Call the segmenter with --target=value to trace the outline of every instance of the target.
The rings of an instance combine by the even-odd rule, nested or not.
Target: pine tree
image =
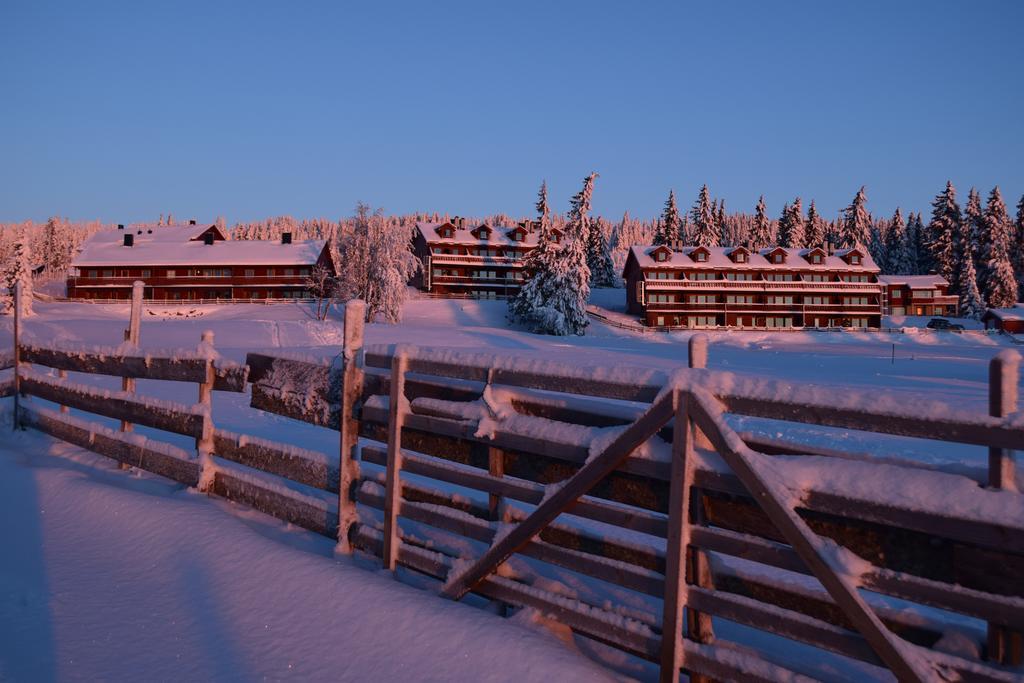
[[[809,206],[807,217],[804,242],[806,247],[812,248],[817,247],[822,249],[825,245],[825,224],[821,217],[817,212],[814,200],[812,199]]]
[[[801,200],[798,196],[792,205],[785,205],[779,221],[778,242],[779,246],[790,248],[800,248],[804,246],[805,236],[804,219],[802,213],[802,205]]]
[[[889,226],[887,221],[883,220],[878,221],[872,220],[867,248],[873,259],[879,267],[882,273],[891,273],[888,255],[887,245],[887,241]]]
[[[540,309],[547,305],[557,284],[558,258],[559,246],[553,241],[551,214],[545,180],[540,187],[536,204],[539,226],[537,247],[529,252],[524,261],[524,269],[527,279],[515,297],[508,300],[508,309],[510,318],[528,323],[532,322]]]
[[[681,223],[682,223],[674,194],[674,190],[670,190],[669,196],[665,204],[655,235],[654,245],[673,245],[678,241],[682,240]]]
[[[767,211],[763,195],[761,195],[756,206],[754,221],[747,238],[747,247],[755,251],[766,248],[772,245],[774,241],[771,229],[771,222],[767,215]]]
[[[9,293],[9,307],[13,308],[15,304],[15,293],[16,285],[20,283],[21,287],[21,312],[25,317],[33,315],[32,305],[33,301],[32,254],[30,244],[30,237],[27,231],[22,228],[17,236],[7,262],[4,273],[5,284]]]
[[[590,285],[594,287],[615,287],[617,282],[616,274],[607,237],[606,222],[599,218],[590,223],[587,247],[587,261],[590,272]]]
[[[963,220],[964,224],[960,239],[955,245],[957,250],[963,253],[958,253],[958,263],[962,263],[964,258],[970,257],[973,262],[979,282],[984,282],[986,266],[984,262],[984,254],[987,250],[982,243],[985,238],[986,228],[982,211],[980,196],[976,189],[972,187],[969,192],[968,201],[964,209]],[[956,277],[960,273],[955,273]]]
[[[927,274],[931,268],[927,239],[926,229],[922,221],[921,212],[913,214],[913,220],[908,223],[908,242],[910,245],[910,251],[914,259],[915,266],[914,273],[919,274]]]
[[[956,201],[956,191],[951,181],[947,181],[946,189],[936,196],[932,204],[933,210],[925,242],[927,246],[927,269],[933,269],[954,287],[959,287],[959,281],[953,279],[957,268],[957,251],[955,246],[960,235],[962,218],[960,209]]]
[[[734,246],[732,237],[728,229],[724,197],[718,201],[716,215],[716,224],[719,236],[719,245],[724,246]]]
[[[886,251],[888,259],[889,272],[895,274],[903,274],[910,275],[916,272],[916,261],[912,253],[912,247],[909,236],[907,226],[902,214],[901,210],[898,206],[890,223],[888,232],[886,236]]]
[[[718,246],[718,233],[716,229],[715,218],[707,186],[705,183],[700,191],[698,199],[691,212],[694,227],[693,242],[695,246],[713,247]]]
[[[560,335],[583,335],[588,323],[586,305],[590,292],[590,273],[586,258],[584,237],[589,229],[591,201],[596,173],[592,173],[584,179],[583,189],[572,198],[565,232],[566,242],[558,255],[560,265],[559,280],[551,298],[535,321],[535,331]]]
[[[869,241],[871,220],[866,208],[866,193],[863,185],[856,195],[851,205],[845,209],[840,234],[841,247],[853,247],[857,245],[866,245]]]
[[[1017,285],[1010,256],[1012,227],[1004,202],[997,185],[990,193],[981,222],[982,226],[978,247],[985,269],[979,273],[979,284],[983,299],[990,308],[1010,308],[1016,302]]]
[[[1017,211],[1015,223],[1014,238],[1011,242],[1010,253],[1014,271],[1016,275],[1018,288],[1017,301],[1024,301],[1024,196],[1022,196],[1017,206]]]
[[[972,259],[964,258],[959,280],[960,302],[960,316],[973,319],[979,320],[986,310],[978,288],[976,274]]]

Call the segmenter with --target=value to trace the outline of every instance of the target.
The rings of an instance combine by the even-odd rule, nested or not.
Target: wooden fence
[[[504,605],[533,607],[584,636],[659,664],[664,681],[686,672],[695,680],[801,680],[801,664],[726,638],[733,623],[808,645],[818,652],[890,669],[902,680],[1021,680],[1021,634],[1024,629],[1024,499],[1013,488],[1012,451],[1024,444],[1024,425],[1016,404],[1018,355],[1006,351],[993,361],[991,415],[931,412],[879,395],[865,402],[824,398],[812,389],[750,382],[706,369],[705,337],[691,339],[690,368],[671,374],[640,368],[575,369],[539,361],[408,347],[362,346],[362,304],[347,305],[341,361],[333,365],[250,353],[245,367],[220,365],[209,352],[152,357],[92,354],[20,344],[17,382],[24,395],[197,438],[194,455],[80,420],[28,402],[20,404],[19,423],[338,539],[341,551],[358,550],[380,556],[385,567],[434,577],[442,594],[456,600],[469,592]],[[240,391],[249,381],[252,407],[341,432],[337,456],[214,429],[209,401],[203,409],[157,403],[122,392],[100,402],[97,390],[36,372],[31,364],[79,372],[198,383],[201,397],[218,390]],[[909,466],[865,463],[772,439],[741,437],[731,429],[728,414],[972,445],[990,450],[989,488],[955,474]],[[983,627],[977,638],[968,626],[968,647],[949,648],[950,632],[964,628],[964,618]],[[569,576],[581,593],[569,595],[551,580]]]

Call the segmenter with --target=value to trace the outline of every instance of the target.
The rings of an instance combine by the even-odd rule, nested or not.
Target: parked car
[[[944,318],[932,318],[926,326],[927,328],[937,330],[963,331],[965,329],[963,325],[952,323],[948,320]]]

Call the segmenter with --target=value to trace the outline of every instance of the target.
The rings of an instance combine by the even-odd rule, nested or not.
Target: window
[[[765,280],[772,281],[793,281],[795,276],[791,273],[765,273]]]
[[[811,257],[811,262],[814,264],[821,264],[822,262],[822,255],[819,253],[814,253]]]
[[[274,268],[268,268],[267,271],[267,276],[269,277],[273,277],[277,274]]]
[[[172,278],[176,277],[176,271],[173,269],[168,269],[166,272],[166,277],[171,278]]]
[[[700,251],[695,253],[695,260],[699,262],[707,262],[707,255],[704,251]]]
[[[715,280],[719,279],[716,273],[708,272],[696,272],[691,275],[691,279],[696,280]]]
[[[898,288],[896,288],[891,290],[891,297],[894,298],[902,298],[902,290]]]
[[[284,274],[287,278],[288,277],[294,276],[295,272],[296,271],[292,268],[287,268],[284,270]]]
[[[440,247],[432,247],[431,249],[432,253],[437,254],[443,253],[442,252]]]
[[[113,271],[111,270],[103,270],[101,275],[105,278],[108,278],[113,276]]]
[[[850,263],[854,265],[859,265],[861,261],[861,257],[859,255],[855,254],[851,254],[850,257]]]
[[[301,268],[299,271],[299,275],[302,276],[309,276],[310,274],[310,269],[308,268]]]
[[[674,295],[666,294],[650,294],[649,297],[649,303],[674,303],[675,299]]]
[[[770,328],[788,328],[793,326],[792,317],[768,317],[766,320],[766,326]]]
[[[744,263],[747,261],[747,257],[745,253],[740,252],[735,255],[735,262],[740,263]]]
[[[690,327],[710,327],[717,326],[717,321],[716,316],[689,316],[688,318]]]
[[[97,276],[98,271],[96,270],[89,270],[88,273],[88,277],[92,278],[96,278]]]
[[[772,263],[780,264],[784,262],[785,256],[781,253],[776,253],[772,255]]]
[[[660,251],[656,253],[656,261],[663,262],[667,260],[668,254],[664,251]]]
[[[147,269],[143,269],[141,272],[141,277],[144,278],[150,278],[151,276],[151,270]]]
[[[245,269],[244,273],[245,277],[254,277],[255,275],[255,270],[253,269]]]
[[[803,280],[807,282],[829,282],[829,276],[822,274],[803,274]]]
[[[766,296],[766,304],[794,304],[794,297],[791,295],[786,295],[782,296],[776,295]]]
[[[746,273],[726,272],[725,275],[725,279],[729,280],[738,281],[753,281],[753,273]]]
[[[858,297],[843,297],[843,305],[868,305],[868,297],[864,296]]]
[[[433,277],[438,278],[436,277],[441,277],[443,272],[441,269],[433,269]]]
[[[692,303],[717,303],[717,295],[712,295],[702,294],[700,295],[691,295],[688,300]]]
[[[850,318],[850,327],[859,328],[864,328],[868,327],[868,319],[860,317]]]
[[[726,295],[726,303],[732,304],[736,303],[745,304],[749,304],[754,303],[754,299],[753,295]]]
[[[869,280],[867,275],[842,275],[840,277],[841,281],[848,282],[868,282]]]
[[[830,303],[829,298],[821,296],[804,296],[804,305],[826,305]]]
[[[912,290],[912,298],[917,299],[925,298],[929,299],[933,298],[935,294],[935,290]]]

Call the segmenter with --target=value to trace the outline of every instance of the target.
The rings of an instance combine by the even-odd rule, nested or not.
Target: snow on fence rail
[[[795,446],[789,455],[765,456],[742,440],[721,419],[722,412],[985,446],[1001,468],[1011,461],[1007,449],[1024,443],[1024,428],[1008,378],[1015,360],[1007,355],[993,364],[993,416],[978,415],[922,403],[912,410],[893,400],[838,400],[805,387],[750,381],[696,367],[678,376],[637,368],[578,369],[480,354],[396,347],[362,347],[362,313],[352,303],[346,310],[345,341],[340,364],[250,354],[247,360],[254,407],[341,431],[338,456],[209,428],[209,492],[240,502],[376,555],[390,567],[401,566],[435,578],[452,598],[468,590],[498,602],[537,609],[582,634],[662,665],[663,678],[780,680],[795,676],[772,660],[774,646],[729,642],[713,616],[893,671],[902,679],[921,680],[940,673],[970,680],[1019,680],[1020,635],[1024,628],[1024,495],[986,488],[955,474],[825,456]],[[21,421],[79,445],[195,486],[203,473],[202,461],[132,435],[84,426],[57,412],[22,406]],[[950,633],[965,630],[975,652],[942,653]],[[87,367],[110,372],[116,367],[91,358]],[[562,579],[574,587],[572,597],[551,585]],[[699,340],[690,362],[702,366]],[[139,370],[138,356],[126,355],[125,364]]]

